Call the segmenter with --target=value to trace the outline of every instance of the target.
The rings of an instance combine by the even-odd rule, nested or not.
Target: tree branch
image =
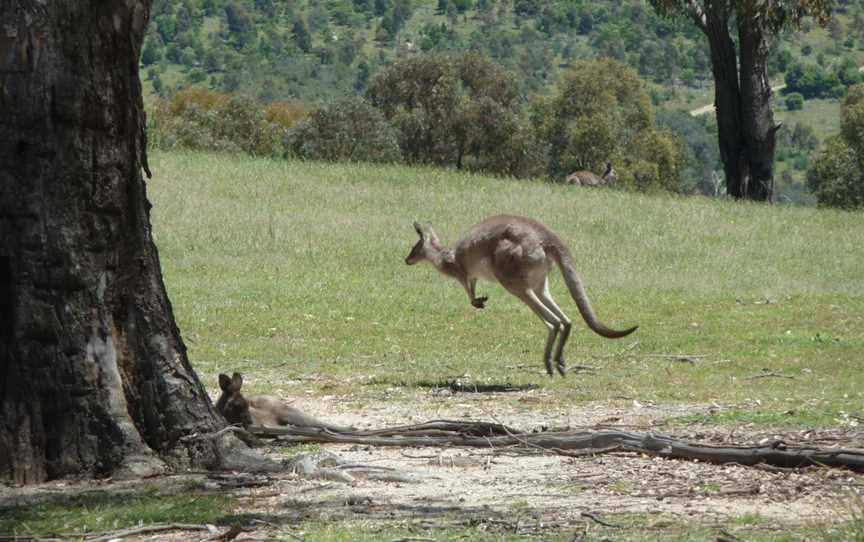
[[[372,431],[355,431],[339,433],[310,428],[288,427],[249,428],[251,432],[261,437],[279,437],[280,441],[295,443],[343,443],[382,446],[447,447],[512,448],[572,456],[575,449],[586,455],[625,452],[631,452],[672,459],[695,460],[717,464],[735,463],[747,466],[766,465],[785,468],[799,468],[816,465],[847,468],[864,473],[864,451],[849,449],[827,449],[789,446],[781,442],[758,446],[712,445],[686,442],[667,436],[605,429],[588,431],[525,433],[506,428],[493,433],[478,431],[477,424],[448,421],[446,430],[439,422]],[[497,424],[485,424],[487,429]]]

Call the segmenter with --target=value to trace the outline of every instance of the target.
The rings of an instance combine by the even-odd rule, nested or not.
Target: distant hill
[[[633,67],[650,86],[655,103],[662,109],[687,111],[712,102],[713,88],[706,40],[690,21],[662,19],[642,0],[327,0],[323,1],[235,0],[155,0],[142,55],[145,100],[191,85],[247,95],[262,101],[298,101],[310,105],[347,93],[363,91],[372,75],[398,57],[423,51],[478,50],[514,73],[525,96],[547,93],[576,59],[610,56]],[[772,80],[782,84],[786,72],[796,65],[810,66],[835,75],[847,66],[864,64],[864,4],[847,0],[836,3],[835,19],[826,29],[807,21],[800,31],[784,34],[771,58]],[[818,137],[832,132],[831,126],[815,126]],[[821,100],[837,105],[836,97],[826,91]],[[794,125],[798,111],[783,115]],[[801,181],[798,172],[786,180]],[[778,109],[784,110],[783,98],[778,99]]]

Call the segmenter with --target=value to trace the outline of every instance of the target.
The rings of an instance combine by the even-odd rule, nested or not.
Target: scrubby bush
[[[205,80],[207,77],[206,73],[200,69],[197,68],[190,70],[188,75],[189,81],[194,84],[194,83],[198,83]]]
[[[820,205],[852,209],[864,209],[864,83],[850,87],[841,109],[841,134],[829,140],[812,164],[807,174],[807,182],[810,189],[815,194]]]
[[[272,102],[264,108],[265,118],[270,122],[279,126],[286,131],[291,129],[308,116],[308,109],[303,105],[298,103],[284,102]]]
[[[619,178],[619,186],[642,190],[663,189],[678,191],[685,190],[679,175],[683,166],[683,149],[671,133],[655,126],[654,110],[646,86],[634,70],[616,61],[607,59],[596,61],[579,61],[565,76],[556,93],[534,104],[533,118],[538,134],[548,148],[546,172],[552,179],[562,179],[574,170],[602,171],[607,162],[613,163]]]
[[[797,92],[794,92],[787,95],[785,101],[787,110],[794,111],[803,109],[804,101],[803,95]]]
[[[521,97],[514,78],[491,60],[475,53],[457,55],[425,54],[402,59],[381,72],[370,82],[367,93],[370,102],[382,111],[385,117],[398,130],[400,148],[406,161],[414,163],[430,163],[506,175],[516,175],[525,170],[524,153],[518,160],[502,156],[502,149],[514,149],[517,141],[526,141],[525,126],[521,116]]]
[[[847,88],[861,81],[861,77],[856,61],[849,59],[845,59],[829,69],[818,64],[793,64],[785,74],[786,92],[799,93],[806,99],[815,98],[842,98],[846,93]]]
[[[855,209],[864,207],[864,163],[855,151],[840,137],[835,137],[829,140],[810,168],[807,173],[807,184],[816,197],[820,206]]]
[[[401,159],[396,130],[388,124],[382,113],[361,99],[353,97],[349,97],[334,101],[318,109],[289,132],[287,139],[288,152],[295,156],[308,159],[342,161],[395,162]]]
[[[257,102],[247,97],[191,88],[186,88],[168,99],[158,99],[149,112],[148,133],[150,143],[155,147],[242,152],[257,156],[281,156],[284,152],[284,139],[289,126],[273,120],[279,115],[268,116],[267,111]]]

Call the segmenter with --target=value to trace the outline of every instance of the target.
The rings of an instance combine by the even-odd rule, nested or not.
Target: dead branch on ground
[[[259,437],[278,438],[281,443],[331,443],[379,446],[434,447],[475,447],[489,449],[506,448],[564,455],[595,455],[626,452],[673,459],[693,460],[716,464],[736,463],[747,466],[765,465],[784,468],[799,468],[813,466],[843,467],[864,473],[864,450],[794,446],[778,441],[756,446],[710,445],[682,441],[668,436],[607,429],[580,431],[554,431],[534,433],[523,432],[499,424],[440,420],[425,423],[373,430],[362,430],[337,433],[315,428],[283,427],[249,427],[250,432]]]

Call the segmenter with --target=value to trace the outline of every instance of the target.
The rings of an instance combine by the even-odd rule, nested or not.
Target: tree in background
[[[230,2],[224,6],[229,34],[234,44],[235,48],[239,50],[253,42],[256,37],[256,28],[252,21],[250,16],[246,10],[241,4]]]
[[[830,139],[813,163],[807,174],[808,185],[815,194],[820,205],[850,209],[864,209],[864,83],[851,87],[844,101],[841,112],[841,131],[840,135]]]
[[[468,53],[454,56],[430,54],[409,57],[396,62],[376,75],[370,83],[366,94],[370,100],[399,131],[399,143],[405,160],[415,163],[430,163],[499,173],[512,174],[511,168],[522,166],[502,158],[501,154],[523,130],[519,115],[521,103],[517,85],[511,75],[483,56]]]
[[[304,18],[298,16],[294,21],[292,27],[292,36],[295,43],[299,49],[305,53],[310,52],[312,45],[312,37],[306,22]]]
[[[658,188],[680,190],[680,173],[683,158],[682,151],[676,139],[668,132],[656,127],[653,107],[644,83],[632,68],[610,59],[595,61],[578,61],[559,84],[557,93],[535,103],[533,118],[539,137],[547,147],[547,174],[554,179],[561,179],[575,170],[602,172],[606,164],[612,161],[622,186],[643,190]]]
[[[786,27],[799,24],[806,15],[814,16],[824,24],[828,22],[834,2],[830,0],[797,0],[785,2],[766,0],[651,0],[651,4],[663,15],[689,17],[708,39],[715,87],[715,105],[721,158],[723,162],[728,193],[736,198],[766,201],[772,198],[775,137],[778,126],[774,121],[771,100],[772,95],[768,75],[768,55],[779,33]]]
[[[287,142],[288,152],[299,158],[318,160],[340,161],[395,162],[400,161],[401,157],[396,129],[389,125],[381,112],[358,97],[346,97],[329,103],[315,111],[290,131]]]
[[[794,111],[803,109],[804,103],[804,99],[803,95],[797,92],[793,92],[786,95],[785,103],[788,111]]]

